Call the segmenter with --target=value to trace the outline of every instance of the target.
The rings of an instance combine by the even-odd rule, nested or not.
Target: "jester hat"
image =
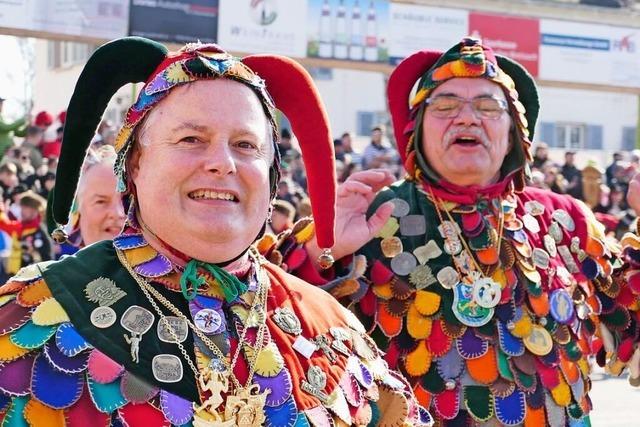
[[[536,86],[532,77],[522,65],[506,57],[494,54],[492,50],[476,38],[467,37],[444,53],[437,51],[419,51],[404,59],[394,70],[389,79],[387,95],[398,150],[406,170],[412,176],[423,175],[437,183],[440,179],[421,153],[422,122],[426,107],[425,101],[436,87],[452,78],[484,78],[497,84],[503,89],[509,106],[509,111],[514,123],[514,145],[503,161],[502,170],[502,178],[513,179],[516,191],[524,187],[528,169],[528,163],[531,159],[530,148],[539,109],[539,100]],[[411,90],[419,79],[416,95],[410,100]]]
[[[128,111],[123,125],[116,140],[115,147],[118,154],[115,170],[119,180],[119,190],[127,194],[130,190],[126,185],[126,158],[135,138],[135,130],[147,113],[175,87],[199,80],[225,78],[240,82],[252,89],[261,102],[266,115],[272,125],[276,155],[270,174],[272,195],[279,179],[279,155],[277,149],[278,132],[275,123],[275,108],[286,115],[299,141],[308,177],[308,188],[316,225],[316,234],[319,247],[330,248],[334,242],[335,202],[336,197],[334,155],[326,111],[310,75],[300,64],[284,56],[268,55],[251,55],[241,59],[233,57],[214,44],[190,44],[176,52],[169,52],[165,46],[149,39],[138,37],[126,37],[109,42],[97,49],[87,62],[78,80],[68,107],[52,208],[53,217],[58,224],[66,224],[74,198],[84,157],[110,99],[124,84],[145,82],[136,102]]]

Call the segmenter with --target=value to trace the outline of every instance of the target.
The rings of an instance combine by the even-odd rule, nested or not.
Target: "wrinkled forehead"
[[[479,96],[493,96],[502,99],[506,99],[503,88],[498,84],[484,78],[452,78],[440,84],[432,91],[431,96],[453,95],[465,98],[473,98]]]

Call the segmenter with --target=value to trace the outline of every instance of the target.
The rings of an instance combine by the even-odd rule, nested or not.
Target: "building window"
[[[65,68],[71,67],[75,65],[84,64],[95,49],[95,46],[90,44],[60,41],[48,41],[48,66],[50,69]]]
[[[555,123],[555,147],[567,149],[581,149],[586,148],[586,127],[584,124],[566,123]]]

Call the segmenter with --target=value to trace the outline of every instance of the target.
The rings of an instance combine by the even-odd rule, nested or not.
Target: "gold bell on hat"
[[[68,239],[68,235],[61,226],[58,226],[51,234],[51,236],[55,243],[60,244],[61,244],[65,243]]]
[[[317,262],[318,260],[318,265],[323,269],[327,269],[333,266],[333,265],[335,261],[331,253],[331,249],[323,249],[321,254],[318,257]]]

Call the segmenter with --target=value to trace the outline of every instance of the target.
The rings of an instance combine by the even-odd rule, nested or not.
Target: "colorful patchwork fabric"
[[[156,284],[156,289],[194,319],[205,310],[212,310],[220,321],[206,333],[227,356],[235,349],[243,328],[256,329],[247,325],[248,302],[253,299],[257,284],[252,269],[248,275],[248,291],[229,305],[211,285],[189,303],[181,297],[173,270],[168,271],[163,259],[138,234],[123,234],[114,242],[98,242],[59,262],[33,265],[22,270],[0,289],[0,401],[2,426],[43,425],[51,426],[78,425],[109,425],[150,426],[191,425],[194,402],[201,403],[201,391],[183,359],[184,376],[176,382],[163,382],[152,372],[156,355],[182,357],[176,345],[162,341],[157,315],[139,343],[139,362],[132,361],[132,348],[124,337],[129,331],[120,323],[126,310],[135,307],[155,313],[136,283],[118,261],[115,250],[122,250],[137,271]],[[270,283],[265,320],[267,324],[266,344],[258,355],[253,383],[261,390],[270,389],[265,406],[266,426],[386,425],[390,426],[431,425],[430,415],[418,405],[411,389],[401,376],[389,370],[379,351],[358,320],[329,295],[289,275],[275,266],[265,264]],[[189,330],[183,345],[200,370],[208,366],[216,356]],[[242,383],[247,377],[247,363],[242,352],[233,372]],[[95,318],[95,309],[106,307],[113,309],[116,319]],[[314,389],[311,371],[325,382]],[[282,321],[282,312],[287,313],[288,321]],[[299,321],[299,330],[290,326]]]
[[[381,204],[392,199],[396,207],[392,217],[377,237],[346,262],[346,274],[336,267],[336,276],[322,285],[351,306],[382,350],[391,368],[397,369],[407,377],[421,405],[428,407],[440,425],[470,425],[487,422],[508,425],[589,425],[590,355],[615,375],[628,366],[631,385],[640,385],[640,285],[640,238],[631,236],[622,258],[616,247],[607,243],[590,210],[572,199],[532,188],[503,199],[479,199],[474,204],[443,202],[440,220],[427,188],[410,181],[403,181],[380,193],[370,208],[370,214]],[[356,274],[358,256],[365,256],[369,263],[364,277]],[[306,278],[305,262],[297,262],[295,274]],[[465,240],[474,259],[468,257],[460,236]],[[297,250],[280,245],[293,258]],[[443,236],[458,237],[458,243]]]

